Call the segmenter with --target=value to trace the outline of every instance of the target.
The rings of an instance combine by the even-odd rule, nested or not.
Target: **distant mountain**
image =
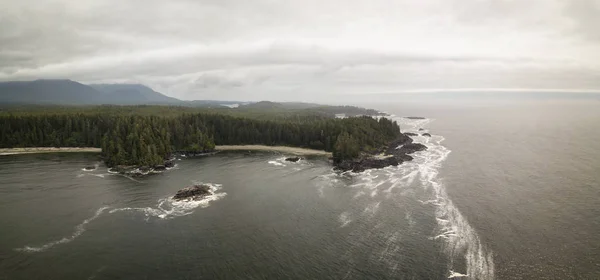
[[[238,108],[243,109],[270,109],[285,108],[285,107],[282,103],[278,103],[269,101],[259,101],[261,102],[252,103],[239,106]]]
[[[69,80],[34,80],[36,81],[0,82],[0,103],[19,104],[55,104],[68,105],[91,104],[100,104],[104,99],[101,93],[86,85]]]
[[[156,104],[172,104],[181,105],[182,101],[175,98],[169,97],[157,92],[146,86],[138,84],[104,84],[86,85],[70,80],[34,80],[36,81],[0,82],[0,104],[7,104],[75,105],[91,105],[106,104],[121,105]]]
[[[91,84],[90,87],[104,94],[105,99],[112,104],[121,104],[125,105],[140,104],[171,104],[182,103],[179,99],[167,96],[155,91],[148,87],[140,84]]]

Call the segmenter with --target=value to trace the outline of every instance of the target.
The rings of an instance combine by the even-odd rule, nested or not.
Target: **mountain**
[[[275,109],[282,108],[282,110],[285,106],[281,103],[279,103],[268,101],[259,101],[261,102],[252,103],[239,106],[240,109]]]
[[[138,84],[104,84],[86,85],[70,80],[37,80],[33,81],[0,82],[0,104],[20,104],[59,105],[94,105],[103,104],[126,105],[159,104],[174,104],[181,105],[182,101],[175,98],[169,97],[157,92],[146,86]]]
[[[100,104],[104,100],[102,94],[89,86],[69,80],[34,80],[36,81],[0,82],[0,103],[19,104],[55,104],[68,105],[91,104]]]
[[[181,103],[181,101],[175,98],[167,96],[155,91],[148,87],[140,84],[91,84],[90,87],[104,94],[104,98],[108,101],[116,102],[115,104],[131,105],[138,104],[170,104]]]

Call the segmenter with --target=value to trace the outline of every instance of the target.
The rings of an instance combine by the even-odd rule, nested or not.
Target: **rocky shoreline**
[[[413,139],[407,135],[414,135],[406,133],[394,141],[379,150],[375,153],[369,154],[363,154],[360,158],[352,160],[347,160],[334,164],[334,169],[341,171],[345,171],[362,172],[368,169],[378,169],[390,166],[397,166],[403,162],[412,160],[414,158],[410,154],[418,151],[422,151],[428,149],[425,145],[418,143],[413,143]]]
[[[130,166],[120,165],[109,168],[109,173],[115,173],[137,177],[142,176],[156,174],[161,173],[166,170],[175,166],[175,162],[173,158],[165,161],[162,165],[148,166]]]

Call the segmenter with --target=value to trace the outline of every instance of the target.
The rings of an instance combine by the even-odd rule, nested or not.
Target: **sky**
[[[382,95],[439,91],[521,90],[550,91],[600,91],[600,0],[370,0],[366,1],[344,0],[200,0],[79,0],[0,0],[0,81],[47,79],[70,79],[84,83],[143,83],[162,93],[185,100],[202,99],[302,101],[336,101],[347,96],[368,100]]]

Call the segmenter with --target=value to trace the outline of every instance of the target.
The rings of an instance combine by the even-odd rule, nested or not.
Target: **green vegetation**
[[[344,131],[338,137],[335,144],[332,152],[333,156],[334,162],[339,162],[355,158],[360,154],[360,148],[358,142],[351,135]]]
[[[174,152],[203,152],[212,150],[217,145],[235,145],[252,144],[292,146],[331,151],[337,161],[354,158],[362,151],[370,151],[378,148],[401,136],[398,124],[385,118],[357,117],[337,119],[328,114],[312,114],[314,108],[298,110],[294,113],[253,109],[241,110],[204,109],[161,106],[96,106],[94,107],[49,107],[23,108],[0,112],[0,147],[101,147],[107,166],[132,165],[149,166],[161,164]]]

